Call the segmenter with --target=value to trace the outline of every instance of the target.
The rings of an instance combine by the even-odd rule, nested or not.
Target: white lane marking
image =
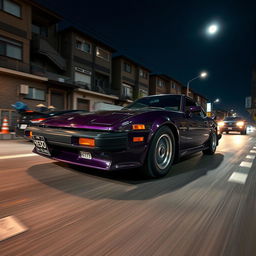
[[[250,168],[252,167],[252,162],[250,162],[242,161],[240,164],[241,167],[245,167]]]
[[[7,159],[20,158],[24,157],[39,156],[39,155],[32,153],[28,153],[30,154],[20,154],[14,155],[0,156],[0,160]]]
[[[241,184],[245,184],[246,180],[248,176],[248,174],[241,173],[237,172],[234,172],[230,177],[228,180],[230,182],[238,183]]]
[[[22,233],[29,229],[23,224],[14,216],[7,216],[9,217],[1,218],[0,221],[0,241],[2,241],[6,239],[21,233]]]
[[[256,156],[254,155],[247,155],[246,158],[249,159],[255,159]]]
[[[254,146],[253,149],[256,149],[256,146]]]
[[[256,150],[250,150],[250,153],[256,153]]]

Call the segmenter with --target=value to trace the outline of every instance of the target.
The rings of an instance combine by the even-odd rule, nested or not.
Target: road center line
[[[30,154],[18,154],[14,155],[0,156],[0,160],[7,159],[19,158],[26,157],[37,156],[39,155],[32,153],[28,153]]]
[[[255,159],[256,156],[254,155],[247,155],[246,158],[249,159]]]
[[[241,167],[245,167],[250,168],[252,167],[252,162],[250,162],[242,161],[240,164]]]
[[[246,180],[248,176],[248,174],[241,173],[237,172],[236,172],[232,173],[232,174],[228,180],[230,182],[238,183],[241,184],[245,184]]]

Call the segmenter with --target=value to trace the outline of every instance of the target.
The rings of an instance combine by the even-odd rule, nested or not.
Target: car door
[[[189,108],[194,107],[198,105],[191,99],[187,97],[185,97],[184,108],[185,106],[185,116],[187,124],[187,146],[190,148],[196,147],[202,145],[208,138],[209,134],[207,133],[208,129],[208,123],[207,118],[204,114],[203,112],[204,111],[191,113]]]

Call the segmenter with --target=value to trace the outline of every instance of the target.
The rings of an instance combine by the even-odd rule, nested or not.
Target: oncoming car
[[[226,132],[225,133],[227,134],[234,131],[236,132],[240,132],[241,135],[246,135],[247,133],[247,121],[245,120],[241,117],[227,117],[222,121],[218,122],[219,129],[220,133]]]
[[[170,170],[174,160],[178,160],[180,156],[201,151],[205,154],[214,154],[219,140],[221,136],[217,132],[217,123],[212,119],[206,116],[204,111],[191,99],[183,95],[156,95],[142,98],[135,101],[135,102],[119,111],[103,111],[88,113],[82,113],[65,116],[61,116],[47,119],[37,127],[29,127],[25,132],[26,136],[31,137],[35,145],[34,152],[40,155],[61,161],[82,166],[104,170],[111,170],[135,168],[139,167],[148,177],[160,177],[166,175]]]

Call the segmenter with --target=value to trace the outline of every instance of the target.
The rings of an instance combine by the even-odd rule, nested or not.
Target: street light
[[[215,99],[213,103],[219,103],[220,101],[220,99],[218,98],[216,99]]]
[[[217,33],[219,29],[219,26],[216,24],[211,24],[209,27],[208,25],[207,32],[209,35],[213,35]]]
[[[199,76],[195,77],[187,82],[187,86],[186,95],[189,96],[189,92],[190,84],[193,80],[195,80],[199,78],[203,78],[207,77],[208,73],[207,75],[207,72],[201,72]]]

